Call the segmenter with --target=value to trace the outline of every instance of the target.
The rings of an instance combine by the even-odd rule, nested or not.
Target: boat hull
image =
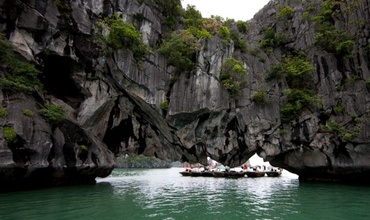
[[[227,177],[232,178],[236,178],[245,177],[245,172],[243,171],[239,172],[233,171],[231,171],[227,173]]]
[[[247,171],[246,174],[248,177],[264,177],[265,176],[265,172],[251,171]]]
[[[245,172],[241,172],[229,171],[230,172],[222,171],[205,171],[201,172],[185,171],[178,172],[183,176],[200,177],[198,176],[205,177],[218,177],[235,178],[245,177]]]
[[[281,172],[275,171],[270,171],[266,172],[267,176],[270,177],[277,177],[281,176]]]

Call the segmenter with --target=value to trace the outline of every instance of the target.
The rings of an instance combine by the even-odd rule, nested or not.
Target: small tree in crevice
[[[6,89],[25,92],[26,93],[32,93],[36,87],[39,91],[43,91],[43,86],[39,78],[40,71],[27,61],[26,61],[20,56],[14,53],[11,42],[3,35],[5,34],[0,34],[0,67],[4,73],[4,77],[0,77],[0,82]]]
[[[169,37],[168,37],[158,51],[164,55],[167,59],[167,64],[173,66],[182,71],[189,72],[195,68],[196,64],[196,54],[200,51],[201,47],[199,40],[188,30],[182,30],[179,32],[174,33]]]
[[[64,119],[64,112],[63,108],[57,105],[51,104],[46,104],[46,108],[42,109],[39,110],[39,114],[52,124],[55,124],[59,122],[63,119]]]
[[[17,134],[13,128],[9,126],[4,126],[3,129],[3,136],[5,140],[9,143],[13,143],[17,142]]]
[[[280,33],[277,33],[275,29],[272,27],[267,27],[264,31],[264,38],[259,42],[259,46],[267,52],[272,52],[273,49],[276,48],[283,46],[289,42],[289,38],[284,35]]]
[[[225,61],[222,66],[222,68],[220,74],[220,79],[221,83],[227,90],[228,91],[231,98],[236,99],[240,96],[242,88],[243,88],[246,82],[243,77],[247,74],[247,71],[242,62],[231,57],[230,57],[225,60]]]
[[[285,80],[289,88],[285,90],[285,94],[287,98],[287,102],[281,107],[281,123],[288,123],[294,119],[298,118],[304,109],[309,107],[311,104],[320,102],[320,100],[316,98],[314,90],[314,85],[313,70],[315,69],[307,60],[306,55],[302,52],[297,52],[297,53],[285,56],[282,62],[277,64],[271,69],[266,78],[267,81],[278,80]]]
[[[142,38],[141,33],[137,30],[133,24],[124,21],[117,13],[112,16],[104,19],[97,23],[97,26],[101,31],[108,30],[108,34],[104,35],[98,32],[97,33],[96,43],[101,46],[105,54],[109,54],[116,50],[126,48],[132,51],[134,57],[137,62],[143,60],[145,55],[151,53],[148,47],[142,42]]]

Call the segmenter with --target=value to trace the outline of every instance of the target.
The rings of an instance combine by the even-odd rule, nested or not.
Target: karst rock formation
[[[10,57],[33,65],[39,72],[37,78],[41,84],[27,89],[18,84],[21,71],[9,64],[6,58],[10,52],[2,54],[0,70],[0,98],[1,102],[0,131],[0,184],[8,186],[21,186],[26,185],[43,186],[93,182],[96,177],[107,177],[113,169],[115,156],[143,154],[170,161],[183,161],[207,163],[207,156],[229,166],[239,166],[256,153],[275,166],[281,167],[299,175],[302,180],[370,182],[370,52],[370,3],[366,0],[313,0],[307,1],[285,0],[272,0],[250,20],[242,22],[216,17],[205,19],[209,36],[196,38],[196,48],[190,55],[190,66],[180,62],[182,53],[173,45],[164,52],[163,47],[170,38],[186,42],[185,30],[189,30],[189,17],[181,7],[181,1],[140,0],[0,0],[0,27],[4,42],[9,41],[14,54]],[[140,43],[128,38],[119,48],[114,44],[113,27],[116,23],[130,25],[140,34]],[[234,78],[227,74],[234,71],[224,65],[231,60],[237,60],[246,73]],[[56,120],[44,113],[52,106],[63,109],[64,117]],[[148,50],[144,54],[140,53],[143,46]],[[178,53],[170,54],[171,48]]]

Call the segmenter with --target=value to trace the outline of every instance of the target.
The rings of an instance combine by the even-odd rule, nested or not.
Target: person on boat
[[[230,171],[230,167],[229,166],[225,166],[225,171],[228,172]]]
[[[243,165],[243,170],[247,170],[248,168],[248,166],[245,162]]]
[[[255,171],[260,172],[262,172],[264,169],[259,165],[257,166]]]
[[[189,172],[189,168],[187,164],[185,162],[184,168],[186,172]]]
[[[217,162],[213,163],[212,164],[211,169],[212,167],[211,171],[214,171],[218,169],[218,163]]]

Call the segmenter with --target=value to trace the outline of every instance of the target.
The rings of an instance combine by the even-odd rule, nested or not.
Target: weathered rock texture
[[[230,166],[240,165],[256,152],[271,163],[298,174],[302,179],[367,181],[370,173],[369,92],[366,86],[370,75],[369,67],[370,15],[369,2],[365,0],[352,1],[348,0],[342,1],[331,18],[337,29],[351,34],[354,45],[350,57],[344,59],[315,45],[315,31],[313,17],[318,14],[322,6],[322,0],[307,1],[279,0],[270,1],[249,23],[249,31],[242,36],[248,46],[248,52],[242,52],[234,47],[234,42],[226,43],[217,36],[201,41],[202,49],[197,55],[197,68],[190,73],[182,73],[167,64],[166,58],[155,49],[161,38],[169,33],[169,28],[163,24],[165,17],[164,10],[154,4],[139,3],[135,0],[113,0],[107,1],[85,0],[58,1],[54,0],[0,0],[1,30],[6,33],[18,53],[31,62],[42,68],[47,96],[34,96],[3,91],[0,97],[10,115],[0,119],[1,125],[13,127],[20,141],[15,144],[7,143],[4,138],[0,138],[0,182],[9,184],[20,183],[25,179],[32,183],[59,184],[93,180],[97,176],[108,176],[114,164],[114,155],[143,154],[169,160],[183,160],[206,163],[208,156]],[[287,51],[306,51],[308,59],[315,68],[313,72],[316,96],[321,99],[322,103],[305,108],[298,118],[288,123],[281,123],[280,109],[286,101],[285,91],[287,86],[285,81],[266,82],[265,78],[272,67],[282,60]],[[100,16],[108,16],[119,12],[125,20],[134,24],[141,31],[143,40],[154,52],[137,65],[130,50],[121,48],[109,56],[103,56],[94,42],[96,22]],[[232,56],[242,61],[249,72],[246,77],[247,84],[238,100],[232,99],[220,82],[219,77],[222,65],[226,58]],[[68,112],[67,118],[57,126],[51,126],[37,114],[30,118],[22,115],[22,109],[27,108],[36,113],[42,103],[48,101],[60,105]],[[259,43],[264,37],[264,30],[269,27],[286,36],[289,40],[267,52],[259,47]],[[261,90],[267,90],[267,101],[263,104],[252,101],[253,94]],[[322,129],[329,122],[335,122],[341,126],[342,132]],[[281,16],[280,10],[288,5],[294,12],[287,17]],[[357,133],[352,139],[345,138],[345,131],[352,132],[355,128]],[[165,101],[169,102],[169,110],[163,111],[160,106]],[[86,145],[88,149],[82,152],[80,145]],[[180,18],[176,28],[182,27]],[[335,111],[336,107],[341,107],[341,112]]]

